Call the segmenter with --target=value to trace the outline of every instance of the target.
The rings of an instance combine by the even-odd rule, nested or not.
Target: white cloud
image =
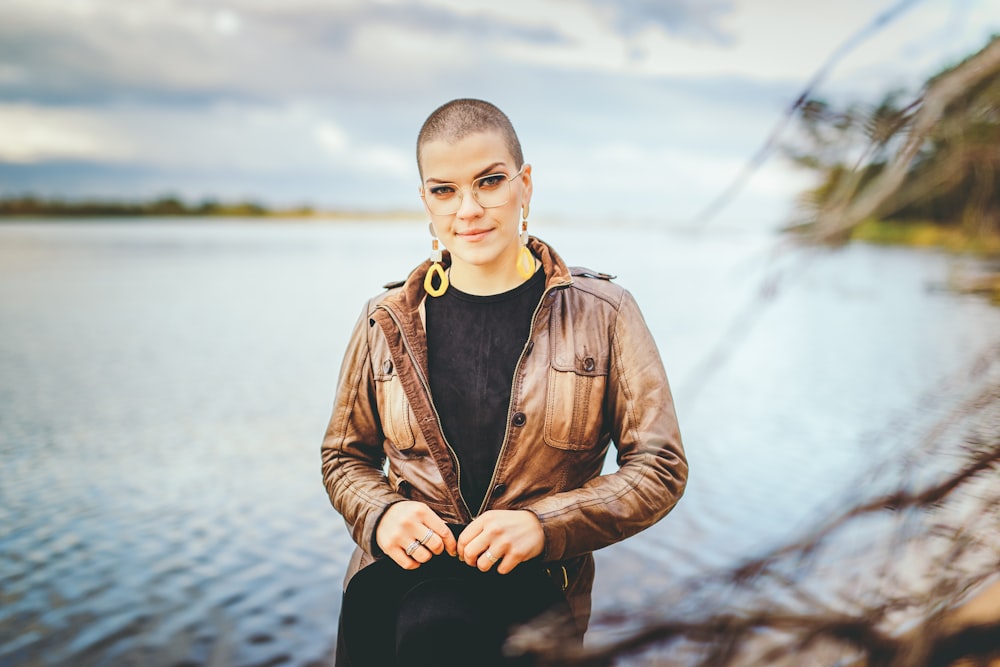
[[[216,30],[222,35],[229,36],[237,34],[241,28],[241,19],[237,14],[229,10],[220,10],[215,13],[213,19],[213,23]]]
[[[419,80],[428,84],[439,83],[465,67],[470,62],[467,57],[468,45],[463,39],[444,35],[431,34],[426,31],[377,21],[358,25],[351,35],[351,54],[374,71],[391,80],[402,73],[411,80],[415,72]]]
[[[327,121],[323,121],[317,126],[315,134],[320,146],[330,155],[338,157],[345,155],[348,148],[348,143],[347,136],[341,128]]]
[[[129,155],[128,147],[114,131],[98,117],[84,110],[60,108],[47,108],[21,104],[0,104],[0,160],[18,163],[35,163],[47,160],[88,159],[119,161]]]
[[[612,72],[628,73],[630,67],[628,42],[615,32],[608,29],[597,17],[580,12],[577,16],[577,22],[563,27],[564,33],[567,38],[567,42],[536,45],[530,49],[521,44],[511,43],[500,46],[500,52],[513,61],[536,66],[583,71]]]
[[[415,170],[411,157],[396,148],[376,145],[355,145],[341,127],[329,121],[322,121],[315,128],[314,136],[321,149],[336,162],[344,166],[383,175],[404,177],[413,175]]]
[[[404,177],[411,176],[417,183],[416,170],[413,157],[409,154],[394,148],[382,146],[370,146],[362,149],[357,152],[358,165],[366,170],[381,176],[391,175]]]
[[[87,160],[110,163],[139,162],[146,165],[171,168],[186,167],[215,169],[233,166],[241,170],[262,172],[331,167],[388,173],[393,177],[413,174],[410,156],[401,150],[352,140],[344,129],[316,108],[292,104],[278,108],[261,108],[221,105],[208,109],[169,109],[145,106],[126,106],[103,110],[86,107],[45,108],[39,105],[0,105],[0,160],[21,163],[35,163],[47,160]]]

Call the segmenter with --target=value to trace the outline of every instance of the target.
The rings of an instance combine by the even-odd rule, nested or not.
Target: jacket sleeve
[[[667,377],[654,340],[633,297],[624,289],[611,335],[610,361],[604,419],[618,450],[618,471],[591,479],[579,488],[545,497],[526,507],[538,516],[545,534],[545,561],[561,560],[602,548],[639,532],[661,519],[676,505],[685,488],[688,469]]]
[[[378,553],[375,541],[375,529],[381,516],[390,504],[406,499],[392,490],[383,471],[384,462],[383,437],[377,409],[369,343],[369,309],[367,305],[353,330],[339,375],[332,415],[321,448],[323,481],[333,506],[344,518],[355,542],[370,553]]]

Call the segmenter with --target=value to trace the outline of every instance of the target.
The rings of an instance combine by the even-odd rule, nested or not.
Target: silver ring
[[[422,539],[418,540],[420,545],[424,545],[434,534],[433,529],[429,528],[427,532]]]
[[[494,556],[493,555],[489,550],[486,550],[483,555],[485,555],[492,563],[496,563],[500,561],[501,559]]]
[[[405,552],[407,556],[411,556],[416,550],[422,546],[420,540],[416,540],[406,548]]]

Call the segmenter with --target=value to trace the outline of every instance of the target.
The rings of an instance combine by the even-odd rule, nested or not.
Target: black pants
[[[440,614],[439,611],[454,612],[453,600],[448,600],[437,591],[429,595],[411,599],[402,611],[410,620],[401,627],[397,626],[396,636],[388,640],[397,642],[397,664],[383,667],[465,667],[472,665],[479,667],[529,667],[535,663],[529,656],[506,657],[501,653],[502,644],[506,637],[506,629],[489,634],[469,627],[461,628],[448,626],[452,613]],[[353,667],[345,645],[342,618],[339,625],[334,667]]]
[[[538,560],[522,563],[510,574],[500,575],[494,570],[483,573],[449,556],[437,556],[415,570],[404,570],[387,558],[375,562],[356,573],[349,583],[343,600],[337,650],[337,667],[487,667],[507,667],[532,665],[532,661],[522,657],[515,659],[503,656],[503,645],[512,627],[530,621],[546,611],[557,611],[569,616],[569,609],[564,595]],[[457,536],[463,526],[450,526]]]

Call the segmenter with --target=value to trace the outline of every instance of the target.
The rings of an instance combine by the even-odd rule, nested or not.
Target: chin
[[[469,266],[483,267],[488,266],[497,262],[499,255],[496,253],[472,252],[464,252],[460,253],[452,253],[453,258]]]
[[[503,260],[504,255],[512,255],[510,261],[513,266],[516,262],[516,254],[510,253],[510,244],[480,243],[473,244],[463,243],[461,239],[457,239],[456,248],[450,250],[453,258],[467,265],[479,267],[487,267]]]

